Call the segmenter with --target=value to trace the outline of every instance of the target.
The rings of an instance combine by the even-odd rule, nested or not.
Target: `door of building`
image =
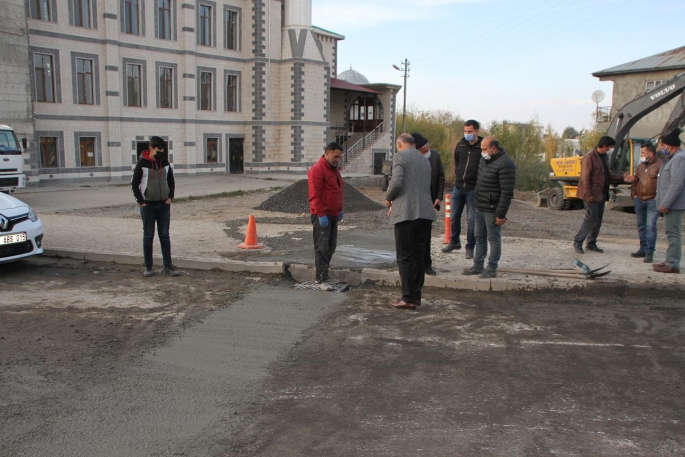
[[[373,159],[373,173],[374,175],[378,175],[382,173],[382,168],[383,162],[385,159],[386,154],[384,153],[385,152],[381,153],[374,152]]]
[[[243,146],[244,138],[229,138],[229,174],[237,174],[245,172],[244,171]]]

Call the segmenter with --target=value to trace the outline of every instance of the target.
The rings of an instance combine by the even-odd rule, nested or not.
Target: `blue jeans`
[[[143,223],[143,243],[144,259],[146,268],[152,268],[153,264],[153,243],[156,224],[161,247],[164,266],[168,267],[172,266],[169,231],[170,223],[170,205],[163,202],[152,202],[140,207],[140,212]]]
[[[654,254],[657,235],[657,223],[659,212],[655,199],[644,201],[639,198],[634,198],[634,205],[637,222],[638,233],[640,242],[640,251],[650,254]]]
[[[487,268],[489,270],[496,271],[501,257],[501,227],[495,224],[495,213],[476,210],[475,237],[476,240],[474,262],[473,267],[482,269],[484,265],[484,261],[488,251],[488,242],[490,246],[490,253]]]
[[[665,229],[668,242],[668,247],[665,264],[669,267],[680,269],[680,265],[682,254],[682,234],[681,230],[684,211],[682,210],[669,210],[665,215]]]
[[[454,186],[451,197],[451,212],[450,217],[451,233],[450,244],[455,245],[460,244],[461,226],[461,217],[465,206],[466,207],[467,221],[467,232],[465,249],[469,250],[473,250],[476,244],[475,231],[476,211],[474,201],[475,194],[473,190],[463,191]]]

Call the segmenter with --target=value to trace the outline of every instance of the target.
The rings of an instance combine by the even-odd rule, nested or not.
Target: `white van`
[[[0,192],[12,192],[18,188],[22,188],[26,187],[26,177],[23,173],[23,158],[21,146],[12,127],[0,124]]]

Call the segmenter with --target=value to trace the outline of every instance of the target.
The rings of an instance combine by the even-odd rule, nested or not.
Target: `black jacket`
[[[161,158],[151,159],[149,155],[149,151],[144,151],[141,155],[134,170],[131,183],[131,189],[138,204],[141,205],[144,203],[165,201],[169,198],[174,199],[175,183],[172,167],[165,157]]]
[[[445,174],[441,158],[438,152],[430,149],[430,155],[428,159],[431,165],[431,197],[433,202],[437,199],[444,200],[444,194]]]
[[[455,186],[462,191],[471,191],[475,189],[478,176],[478,165],[481,158],[481,142],[483,138],[479,136],[476,143],[472,146],[464,137],[457,145],[454,154],[455,178]]]
[[[481,159],[479,163],[477,185],[475,191],[476,208],[480,211],[494,212],[496,217],[501,218],[505,218],[514,194],[515,182],[515,165],[502,149],[498,154],[494,155],[490,160]]]

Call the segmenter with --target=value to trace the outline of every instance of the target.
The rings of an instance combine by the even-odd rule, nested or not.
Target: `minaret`
[[[281,59],[284,63],[283,74],[286,87],[284,109],[290,122],[288,134],[283,136],[288,139],[289,156],[282,158],[289,162],[302,164],[306,167],[317,160],[322,153],[327,136],[329,118],[330,66],[324,56],[322,44],[315,35],[312,26],[312,0],[284,0]]]

